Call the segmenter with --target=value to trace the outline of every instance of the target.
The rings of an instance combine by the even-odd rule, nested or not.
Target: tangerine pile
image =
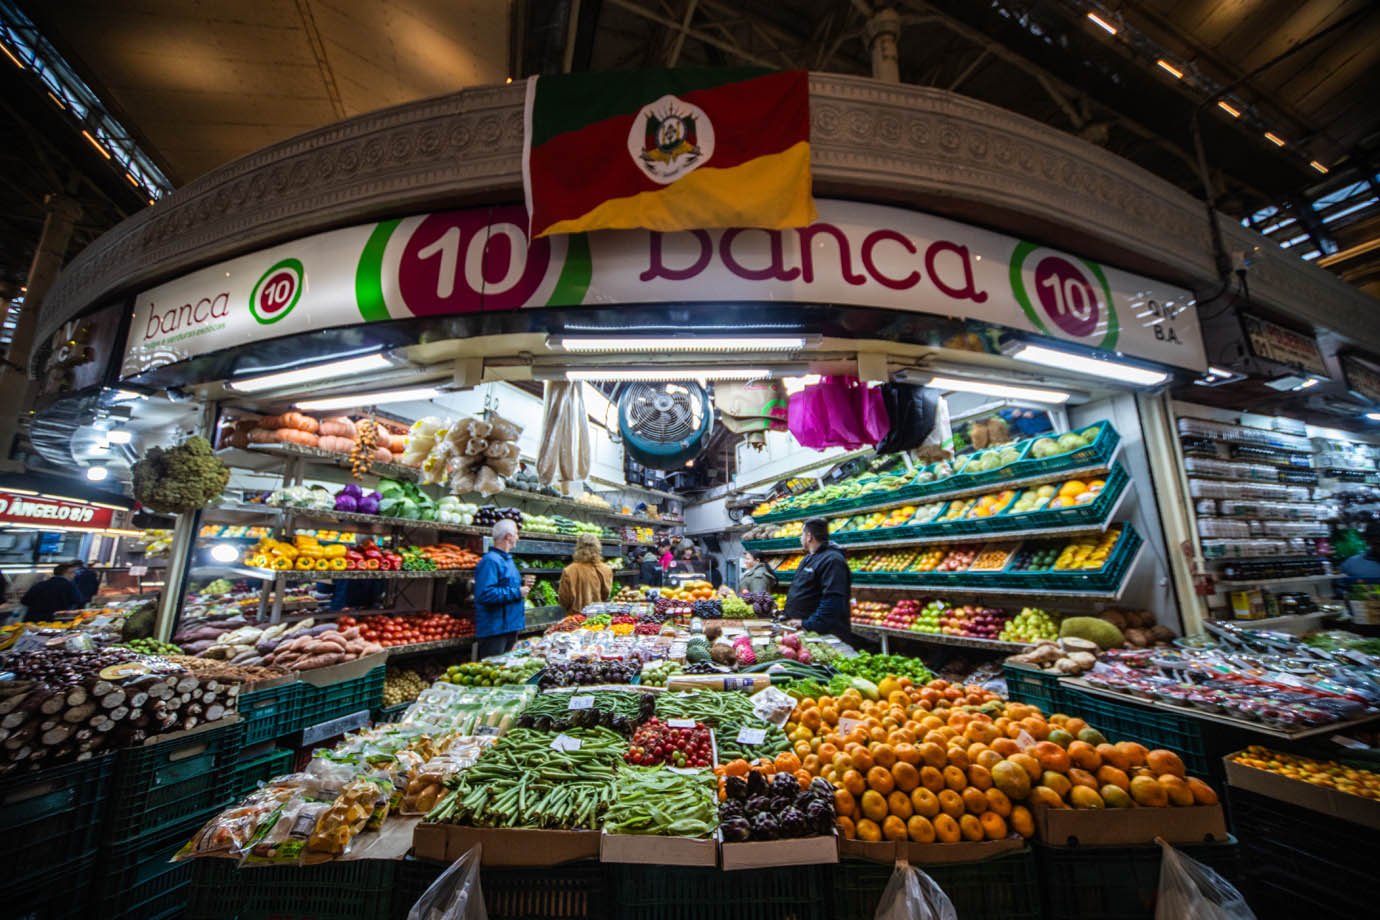
[[[865,700],[857,690],[800,701],[785,726],[803,777],[822,776],[835,786],[839,830],[847,839],[931,842],[998,840],[1013,832],[1027,838],[1034,834],[1033,805],[1089,809],[1214,804],[1218,796],[1205,782],[1187,776],[1181,759],[1171,750],[1150,750],[1133,742],[1110,743],[1081,719],[1063,714],[1045,716],[1036,706],[1003,700],[981,687],[953,685],[941,679],[917,686],[908,678],[888,677],[879,683],[880,700]]]

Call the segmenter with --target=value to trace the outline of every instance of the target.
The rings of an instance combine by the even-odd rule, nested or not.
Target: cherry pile
[[[672,728],[662,719],[652,718],[637,729],[632,737],[625,761],[631,764],[648,766],[662,764],[680,767],[712,767],[712,747],[709,729],[702,723],[696,722],[693,728]]]

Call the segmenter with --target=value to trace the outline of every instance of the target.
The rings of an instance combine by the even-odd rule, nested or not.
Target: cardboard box
[[[937,865],[978,862],[1024,849],[1026,843],[1021,837],[1013,836],[1002,840],[973,842],[965,841],[952,843],[874,842],[840,839],[839,852],[841,857],[889,863],[902,858],[915,865]]]
[[[799,865],[833,864],[838,862],[838,845],[834,835],[782,840],[734,843],[722,843],[721,848],[721,867],[726,871],[730,870]]]
[[[1224,758],[1229,786],[1250,791],[1332,817],[1380,830],[1380,802],[1261,770],[1234,762],[1232,753]]]
[[[606,832],[601,836],[599,856],[602,863],[626,863],[713,867],[718,864],[718,841],[713,838],[690,838],[647,835],[610,834]]]
[[[569,831],[534,829],[481,828],[444,824],[419,823],[414,831],[412,848],[418,858],[452,862],[477,844],[482,846],[482,866],[549,866],[577,860],[598,858],[600,851],[600,833],[596,831]]]
[[[1037,839],[1054,846],[1118,846],[1151,844],[1158,837],[1175,844],[1192,844],[1210,841],[1223,842],[1229,839],[1221,804],[1208,806],[1170,807],[1139,807],[1119,809],[1056,809],[1037,805],[1034,812]]]

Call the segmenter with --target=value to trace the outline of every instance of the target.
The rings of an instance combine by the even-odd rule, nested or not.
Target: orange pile
[[[822,776],[835,786],[838,825],[843,836],[868,841],[954,842],[1003,839],[1013,831],[1025,838],[1034,834],[1033,806],[1089,808],[1213,804],[1217,795],[1203,781],[1186,776],[1182,760],[1170,750],[1149,750],[1130,741],[1112,745],[1081,719],[1057,713],[1047,718],[1033,705],[1003,701],[981,687],[952,685],[940,679],[918,687],[907,678],[888,677],[879,683],[880,701],[867,701],[853,688],[838,696],[799,702],[785,728],[804,777]]]

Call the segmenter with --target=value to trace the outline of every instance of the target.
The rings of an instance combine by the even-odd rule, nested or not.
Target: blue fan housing
[[[668,382],[664,383],[633,383],[624,388],[619,398],[619,428],[627,453],[643,466],[663,470],[677,469],[696,457],[706,444],[713,420],[708,393],[694,382]]]

